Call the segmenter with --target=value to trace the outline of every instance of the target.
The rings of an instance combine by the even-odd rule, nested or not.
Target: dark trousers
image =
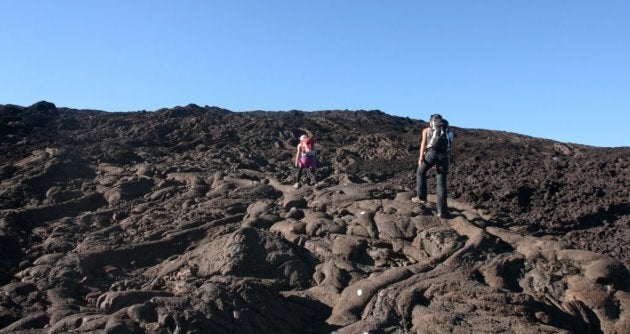
[[[425,161],[418,168],[416,174],[417,181],[416,190],[418,198],[423,201],[427,200],[427,171],[434,166],[436,167],[437,197],[437,210],[438,214],[447,214],[447,177],[449,165],[448,155],[445,153],[439,153],[432,150],[428,150],[425,155]]]
[[[296,177],[295,182],[298,183],[300,182],[301,174],[302,176],[302,171],[305,169],[309,170],[311,180],[313,184],[316,184],[317,182],[315,171],[315,170],[310,168],[298,167],[296,173]]]

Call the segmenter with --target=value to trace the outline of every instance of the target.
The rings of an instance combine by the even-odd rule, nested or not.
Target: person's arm
[[[418,162],[418,166],[421,166],[424,161],[424,156],[426,152],[427,138],[427,130],[425,127],[422,132],[422,138],[421,142],[419,155]]]
[[[296,168],[297,166],[298,168],[299,157],[300,159],[300,154],[301,144],[298,144],[297,146],[295,160],[294,164]]]

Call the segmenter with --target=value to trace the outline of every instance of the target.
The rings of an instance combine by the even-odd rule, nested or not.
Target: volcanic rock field
[[[46,101],[29,106],[0,105],[0,333],[583,333],[630,333],[630,148],[600,148],[554,141],[499,131],[457,128],[457,119],[449,119],[456,135],[448,184],[450,216],[441,220],[436,215],[433,195],[425,205],[410,201],[415,195],[415,170],[423,121],[391,116],[380,111],[242,112],[192,105],[161,110],[117,113],[60,108]],[[306,132],[315,136],[319,153],[318,183],[293,188],[295,169],[292,164],[299,136]],[[429,172],[429,193],[435,191],[434,174]]]

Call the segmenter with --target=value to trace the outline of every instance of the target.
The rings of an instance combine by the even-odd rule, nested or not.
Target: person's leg
[[[426,177],[428,170],[436,164],[436,156],[433,151],[428,151],[425,155],[425,160],[422,165],[418,167],[416,174],[417,182],[416,188],[416,192],[418,197],[421,202],[427,202],[427,181]]]
[[[417,180],[416,188],[416,192],[417,196],[420,201],[426,202],[427,198],[427,183],[426,178],[427,170],[427,165],[428,164],[424,163],[422,165],[417,168],[416,175],[416,182]]]
[[[314,186],[317,183],[316,172],[317,165],[315,157],[308,157],[306,163],[306,167],[308,167],[310,175],[309,174],[312,183],[313,183]]]
[[[447,197],[447,178],[449,166],[448,160],[446,156],[441,156],[438,162],[437,167],[436,177],[437,185],[437,211],[439,216],[443,216],[448,214]]]
[[[300,165],[297,169],[295,181],[295,185],[299,185],[300,179],[302,173],[302,169],[303,169]]]
[[[311,176],[310,174],[313,185],[317,185],[317,179],[316,170],[315,168],[311,168],[310,170]]]

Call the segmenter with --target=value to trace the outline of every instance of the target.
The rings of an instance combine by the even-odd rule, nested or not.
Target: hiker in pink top
[[[300,179],[302,172],[303,168],[308,168],[310,172],[312,180],[316,184],[316,179],[315,172],[317,165],[316,159],[316,155],[315,142],[312,136],[303,135],[300,137],[300,141],[297,147],[295,159],[295,166],[297,167],[296,182],[293,187],[298,189],[300,185]]]

